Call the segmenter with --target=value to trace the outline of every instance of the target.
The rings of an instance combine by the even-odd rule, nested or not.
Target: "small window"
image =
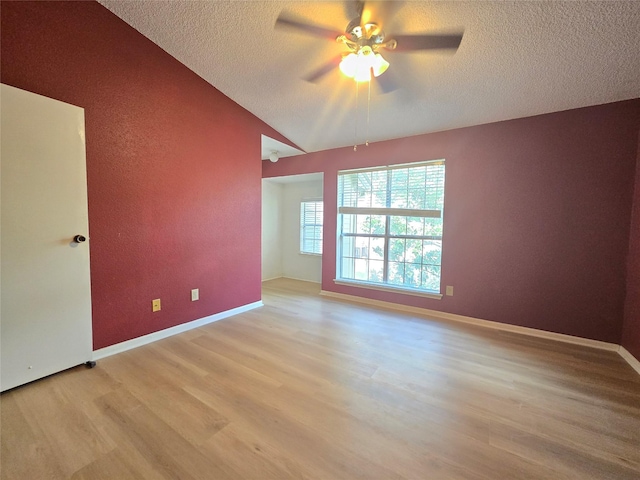
[[[307,200],[301,202],[300,215],[300,252],[306,254],[313,254],[322,255],[323,218],[323,202],[320,200]]]

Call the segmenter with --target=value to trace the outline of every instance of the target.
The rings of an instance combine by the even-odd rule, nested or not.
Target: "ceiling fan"
[[[406,53],[434,50],[447,50],[455,52],[459,46],[463,36],[462,32],[448,34],[386,35],[382,28],[383,22],[389,18],[402,2],[384,1],[355,1],[357,15],[347,25],[344,32],[337,32],[332,29],[307,23],[286,13],[282,12],[276,21],[276,28],[290,29],[302,33],[343,43],[347,48],[343,54],[327,62],[303,78],[308,81],[315,83],[337,66],[347,76],[358,82],[369,82],[372,77],[377,78],[384,94],[398,88],[391,76],[380,77],[390,65],[381,55],[380,51]]]

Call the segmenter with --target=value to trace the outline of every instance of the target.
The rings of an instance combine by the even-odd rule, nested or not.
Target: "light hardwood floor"
[[[319,297],[317,285],[279,279],[263,284],[264,307],[102,360],[92,370],[79,367],[8,392],[1,396],[1,479],[73,479],[430,479],[506,480],[511,479],[640,479],[640,376],[615,353],[376,309]]]

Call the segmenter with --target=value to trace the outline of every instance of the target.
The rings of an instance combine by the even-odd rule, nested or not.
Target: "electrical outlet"
[[[191,301],[195,301],[199,300],[199,289],[192,289],[191,292]]]
[[[161,310],[161,300],[159,299],[155,299],[153,300],[152,301],[152,312],[156,312]]]
[[[453,296],[453,286],[446,286],[446,295],[449,296]]]

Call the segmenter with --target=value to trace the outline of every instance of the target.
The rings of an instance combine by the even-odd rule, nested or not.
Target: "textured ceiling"
[[[273,152],[280,158],[298,155],[304,153],[298,149],[269,137],[263,134],[261,137],[261,156],[262,160],[268,160]]]
[[[465,28],[461,46],[453,56],[441,53],[383,54],[392,65],[384,75],[394,75],[402,88],[384,95],[372,87],[368,127],[367,122],[367,87],[361,85],[357,109],[355,82],[344,79],[336,69],[315,85],[300,78],[344,50],[344,45],[273,28],[276,19],[283,10],[308,21],[342,31],[352,15],[353,1],[342,2],[312,1],[137,1],[99,0],[106,7],[220,90],[306,151],[313,151],[431,132],[640,97],[640,1],[514,1],[478,1],[466,2],[414,1],[396,2],[395,15],[383,23],[386,34],[444,32]]]

